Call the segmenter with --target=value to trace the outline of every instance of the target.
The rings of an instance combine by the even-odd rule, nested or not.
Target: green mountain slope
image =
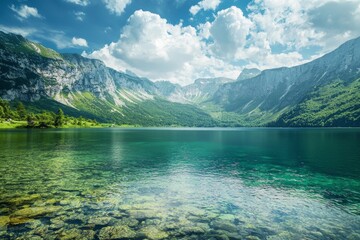
[[[341,80],[337,80],[327,85],[320,87],[313,92],[303,101],[290,111],[284,114],[275,122],[269,125],[274,126],[285,126],[289,127],[294,126],[305,126],[320,127],[324,126],[328,127],[351,126],[360,126],[360,78],[350,83],[347,83]]]

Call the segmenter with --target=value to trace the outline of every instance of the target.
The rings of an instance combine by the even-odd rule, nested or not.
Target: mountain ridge
[[[85,58],[77,54],[60,54],[55,57],[44,56],[31,47],[31,42],[20,36],[13,34],[0,33],[1,42],[0,49],[0,97],[13,101],[17,100],[35,103],[45,99],[58,102],[84,113],[91,114],[98,117],[101,121],[114,122],[122,124],[137,124],[147,126],[177,125],[192,126],[211,126],[215,123],[208,114],[193,106],[169,102],[158,94],[158,90],[154,83],[146,79],[128,75],[105,66],[103,61]],[[180,112],[184,116],[193,114],[193,118],[182,119]],[[176,109],[176,111],[166,111],[170,108]],[[12,38],[20,40],[13,43]],[[23,51],[23,45],[27,50]]]
[[[182,86],[165,81],[153,82],[148,79],[125,73],[106,67],[103,61],[85,58],[77,54],[60,54],[39,44],[31,42],[19,35],[0,32],[0,97],[14,101],[19,100],[35,104],[41,101],[58,102],[78,112],[97,117],[102,121],[151,126],[168,126],[172,125],[193,126],[345,126],[360,126],[357,101],[360,95],[355,91],[358,87],[357,81],[360,77],[360,37],[346,42],[333,51],[315,60],[298,66],[277,68],[261,71],[257,69],[244,69],[236,80],[225,78],[201,78],[186,86]],[[347,99],[351,104],[340,112],[333,109],[339,107],[328,95],[332,96],[341,102]],[[322,106],[321,110],[312,107],[312,103]],[[321,113],[322,120],[316,116]]]

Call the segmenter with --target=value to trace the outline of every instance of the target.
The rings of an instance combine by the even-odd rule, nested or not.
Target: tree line
[[[59,128],[63,127],[65,125],[71,125],[82,126],[88,124],[90,124],[94,126],[98,124],[96,120],[91,120],[80,117],[77,118],[65,115],[62,109],[60,107],[57,112],[45,111],[40,112],[42,113],[35,113],[30,111],[26,109],[25,105],[21,101],[17,102],[13,107],[10,102],[0,98],[0,122],[3,121],[11,122],[18,121],[23,121],[27,123],[25,127],[32,128],[50,128],[54,127]]]

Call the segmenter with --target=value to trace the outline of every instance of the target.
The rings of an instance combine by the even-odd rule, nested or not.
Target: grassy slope
[[[353,126],[360,126],[360,79],[358,79],[348,84],[340,80],[337,80],[332,83],[322,87],[316,90],[308,96],[305,100],[290,111],[282,115],[272,126],[299,126],[297,127],[308,126],[319,127],[324,126],[328,127]]]
[[[99,122],[130,126],[206,126],[210,127],[216,125],[216,123],[211,117],[203,111],[191,105],[182,104],[169,102],[161,99],[147,100],[135,103],[129,103],[125,106],[118,106],[113,103],[114,102],[102,100],[90,93],[86,92],[78,95],[72,95],[72,102],[76,107],[77,109],[72,108],[50,99],[45,99],[35,102],[24,103],[27,109],[32,112],[39,113],[45,110],[56,112],[60,107],[66,115],[78,117],[82,116],[89,119],[94,119]]]
[[[63,110],[65,114],[70,116],[79,117],[81,116],[90,119],[94,119],[100,121],[102,120],[102,118],[86,112],[80,111],[71,107],[65,105],[56,101],[49,99],[45,99],[45,98],[35,102],[24,102],[24,104],[29,111],[32,112],[36,113],[40,113],[45,110],[53,112],[57,112],[60,107]]]
[[[189,105],[174,103],[157,98],[153,100],[146,100],[135,103],[126,102],[126,106],[119,107],[110,101],[106,101],[96,98],[92,93],[83,93],[80,95],[76,95],[72,103],[79,109],[85,112],[87,112],[96,116],[102,116],[103,121],[129,125],[154,126],[215,126],[215,121],[210,116],[201,110],[191,105]]]

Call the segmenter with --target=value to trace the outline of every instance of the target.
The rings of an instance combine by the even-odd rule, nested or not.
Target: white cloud
[[[10,33],[19,34],[25,37],[27,37],[31,35],[37,31],[36,29],[32,28],[26,28],[16,27],[12,27],[1,25],[0,26],[0,30],[6,32],[6,33]]]
[[[221,0],[203,0],[198,3],[198,4],[191,7],[190,10],[189,10],[192,15],[196,15],[200,10],[214,10],[218,7],[221,2]]]
[[[291,0],[293,1],[281,0],[276,1],[268,0],[256,0],[247,8],[252,12],[249,17],[257,27],[256,32],[265,32],[271,45],[279,44],[285,46],[289,49],[297,50],[311,46],[318,46],[322,48],[324,52],[334,48],[343,42],[359,35],[360,31],[358,27],[360,24],[360,17],[357,11],[360,11],[360,1],[356,0]]]
[[[83,12],[79,11],[80,12],[76,12],[74,13],[77,20],[82,21],[85,19],[83,18],[87,15]]]
[[[191,83],[194,78],[207,76],[211,76],[216,73],[220,74],[227,65],[223,61],[215,58],[206,56],[203,50],[205,46],[198,35],[195,28],[191,27],[183,27],[181,24],[177,25],[168,24],[166,20],[155,14],[146,11],[138,10],[128,19],[128,23],[123,29],[119,41],[106,45],[101,49],[85,56],[102,60],[110,67],[123,71],[128,69],[141,76],[148,77],[152,79],[165,79],[182,84]],[[230,70],[235,67],[229,66]],[[232,72],[233,76],[235,71]],[[229,76],[229,74],[224,75]]]
[[[124,11],[127,5],[129,5],[131,2],[131,0],[103,0],[107,9],[112,13],[116,14],[117,15],[121,15]]]
[[[214,41],[212,48],[214,53],[219,56],[225,58],[232,59],[236,55],[237,51],[245,46],[247,42],[247,38],[253,25],[251,21],[244,16],[242,10],[234,6],[227,9],[218,12],[216,18],[212,23],[209,30],[212,37]]]
[[[16,13],[18,18],[21,20],[29,18],[30,17],[41,18],[43,17],[39,14],[37,9],[32,7],[30,7],[26,5],[22,5],[18,8],[17,8],[13,5],[11,5],[10,8],[12,10]]]
[[[86,40],[82,38],[78,38],[74,37],[72,39],[72,44],[76,46],[87,47],[88,47],[88,45]]]
[[[298,65],[314,59],[333,49],[345,41],[360,35],[360,1],[356,0],[265,0],[253,0],[247,7],[248,14],[244,15],[241,9],[234,6],[217,12],[212,21],[208,19],[196,27],[170,24],[158,15],[140,10],[135,12],[128,20],[127,24],[122,30],[120,39],[84,56],[101,59],[110,67],[123,71],[128,69],[140,76],[144,76],[154,80],[166,79],[183,85],[190,83],[195,79],[201,77],[214,77],[223,76],[235,78],[243,67],[256,67],[262,70],[277,67]],[[217,5],[201,5],[202,1],[192,9],[194,14],[203,9],[216,9]]]
[[[0,25],[0,30],[9,33],[19,34],[33,41],[45,40],[54,43],[58,49],[70,48],[74,48],[76,46],[72,43],[72,39],[66,36],[65,32],[56,30],[47,30],[45,31],[41,29],[37,28],[17,27]]]
[[[70,3],[71,3],[83,6],[87,6],[90,2],[90,0],[64,0],[66,1]]]

